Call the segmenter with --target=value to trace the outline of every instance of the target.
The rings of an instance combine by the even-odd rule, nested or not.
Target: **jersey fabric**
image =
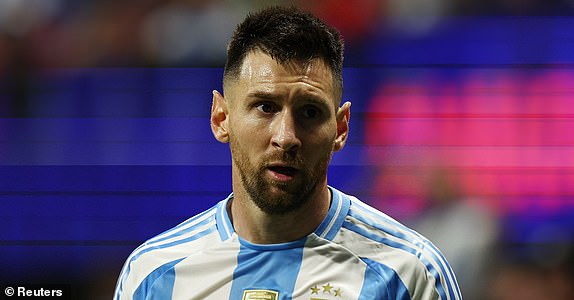
[[[117,283],[114,299],[238,299],[242,300],[265,299],[425,299],[458,300],[462,299],[453,271],[437,248],[425,238],[386,215],[355,198],[330,187],[332,199],[327,216],[316,230],[305,238],[288,243],[264,245],[254,244],[244,240],[235,233],[226,209],[228,202],[232,200],[233,194],[210,209],[149,240],[139,247],[128,257]]]

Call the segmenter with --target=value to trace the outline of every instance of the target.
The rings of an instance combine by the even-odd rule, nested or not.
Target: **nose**
[[[273,147],[283,150],[285,152],[294,152],[301,146],[301,142],[297,135],[297,126],[296,121],[294,116],[290,110],[283,110],[277,117],[272,124],[272,132],[273,130],[271,141]]]

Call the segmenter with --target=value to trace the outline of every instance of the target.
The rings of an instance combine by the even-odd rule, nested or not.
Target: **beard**
[[[279,150],[263,156],[260,163],[257,165],[253,163],[243,150],[239,143],[231,139],[230,144],[233,160],[238,169],[241,179],[241,183],[249,196],[258,208],[266,213],[274,215],[283,215],[296,210],[308,202],[320,183],[326,178],[328,166],[332,156],[331,150],[325,152],[314,165],[310,165],[297,154],[289,153]],[[282,182],[270,179],[266,175],[269,162],[282,162],[294,166],[298,169],[297,173],[292,181],[288,182]]]

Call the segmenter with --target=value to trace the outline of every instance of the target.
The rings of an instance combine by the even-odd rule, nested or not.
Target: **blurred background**
[[[426,235],[441,248],[457,274],[465,299],[574,299],[574,0],[378,0],[333,1],[130,0],[1,0],[0,5],[0,283],[69,283],[75,299],[110,299],[123,262],[137,245],[226,197],[231,190],[230,159],[227,145],[218,144],[210,133],[209,120],[212,88],[220,90],[226,44],[236,24],[250,11],[271,4],[292,4],[311,11],[340,30],[346,39],[344,98],[353,102],[350,140],[346,148],[334,156],[329,175],[330,184],[367,202]]]

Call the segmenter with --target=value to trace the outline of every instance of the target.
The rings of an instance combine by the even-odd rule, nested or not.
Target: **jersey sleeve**
[[[125,262],[119,277],[117,281],[113,299],[116,300],[133,299],[133,294],[137,286],[136,279],[135,281],[134,275],[131,271],[131,267],[130,258],[128,258]]]

